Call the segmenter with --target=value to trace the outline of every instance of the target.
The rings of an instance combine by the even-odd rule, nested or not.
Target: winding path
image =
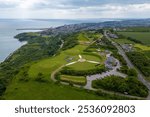
[[[82,87],[85,89],[89,90],[96,91],[100,90],[101,92],[113,95],[117,95],[127,97],[129,98],[142,99],[142,100],[145,99],[140,97],[128,95],[123,94],[110,91],[108,91],[101,89],[96,89],[92,88],[92,84],[91,86],[92,81],[98,78],[103,78],[108,75],[115,75],[115,74],[124,78],[126,77],[126,75],[116,71],[116,68],[120,67],[119,66],[121,64],[117,64],[119,65],[115,67],[114,68],[113,70],[105,72],[105,73],[95,75],[94,77],[94,75],[88,76],[87,77],[87,81],[88,81],[86,85],[87,86]],[[64,65],[63,65],[54,71],[53,71],[51,75],[51,79],[55,82],[57,81],[55,78],[55,74],[61,70],[61,69],[67,65],[68,64]],[[64,85],[69,85],[69,83],[63,82],[59,82]],[[83,86],[77,85],[74,84],[73,86],[80,88]],[[90,78],[93,77],[95,78]]]

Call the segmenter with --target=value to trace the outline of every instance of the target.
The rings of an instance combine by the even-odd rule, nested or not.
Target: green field
[[[90,39],[86,36],[87,35],[83,32],[79,34],[78,39],[80,41],[90,41]]]
[[[94,39],[98,39],[103,37],[103,35],[98,33],[97,34],[90,32],[87,31],[86,33],[86,31],[84,32],[79,33],[78,38],[79,41],[81,42],[85,42],[89,41],[90,42],[94,40]]]
[[[129,27],[125,28],[126,30],[126,32],[150,32],[150,27],[143,27],[139,26],[141,27]]]
[[[87,37],[92,40],[102,38],[103,36],[103,35],[99,33],[88,32],[86,33],[86,37]]]
[[[29,74],[31,77],[35,77],[38,73],[42,71],[42,73],[46,75],[48,77],[50,77],[51,72],[55,70],[59,67],[65,64],[67,64],[67,61],[64,59],[69,56],[74,56],[76,61],[79,58],[78,55],[81,54],[86,47],[87,46],[81,45],[79,45],[71,49],[64,51],[60,52],[62,53],[58,55],[57,56],[46,59],[41,60],[38,62],[32,65],[29,70]]]
[[[114,41],[120,44],[134,44],[134,42],[127,39],[115,39]]]
[[[139,44],[135,44],[134,47],[138,48],[143,51],[150,51],[150,46],[147,46]]]
[[[82,76],[75,76],[65,75],[61,75],[60,78],[62,81],[71,82],[75,84],[79,84],[84,85],[86,84],[86,78]]]
[[[102,96],[98,96],[94,94],[88,92],[84,90],[79,89],[72,87],[63,85],[59,85],[52,82],[54,81],[52,81],[45,83],[41,83],[33,81],[23,82],[19,82],[15,80],[13,80],[13,82],[8,88],[3,98],[9,100],[43,100],[93,100],[98,99],[96,100],[107,99],[112,99]]]
[[[67,67],[70,69],[81,71],[84,70],[88,70],[96,68],[96,64],[91,63],[87,62],[80,62],[76,63]]]
[[[97,61],[98,62],[103,59],[101,56],[96,53],[83,53],[81,54],[84,59],[89,60]],[[96,49],[95,48],[95,50],[96,50]]]
[[[133,38],[138,40],[142,42],[143,44],[150,45],[150,32],[117,32],[120,34],[124,35],[124,36]]]
[[[19,75],[25,71],[23,70],[24,71],[21,70],[17,76],[12,81],[8,87],[4,95],[4,99],[29,99],[45,100],[64,99],[62,100],[75,99],[107,99],[107,97],[99,96],[96,95],[92,93],[89,93],[84,90],[79,89],[68,86],[61,85],[54,83],[55,82],[51,80],[50,76],[53,71],[59,68],[59,67],[68,63],[65,59],[67,57],[74,57],[74,60],[78,60],[79,58],[79,54],[83,55],[85,58],[95,60],[99,60],[100,62],[100,58],[95,56],[83,54],[83,50],[84,50],[88,47],[84,45],[78,45],[74,47],[74,48],[63,51],[59,54],[55,56],[35,62],[31,63],[28,64],[29,68],[27,70],[29,77],[28,81],[21,81],[19,80],[21,75]],[[39,82],[35,81],[35,79],[39,73],[42,73],[46,82]],[[79,68],[90,68],[94,67],[95,64],[87,64],[83,65],[79,64]],[[85,76],[83,79],[83,77],[79,79],[78,80],[80,81],[85,82]],[[75,77],[72,77],[72,81],[76,81],[77,83],[77,80]]]

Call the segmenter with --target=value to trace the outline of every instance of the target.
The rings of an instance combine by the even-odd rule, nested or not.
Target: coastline
[[[67,23],[66,21],[62,22],[56,21],[50,21],[52,20],[46,21],[37,20],[19,19],[0,19],[0,38],[1,36],[0,43],[0,63],[4,62],[7,57],[15,51],[23,45],[25,44],[23,43],[21,43],[13,37],[16,36],[18,34],[26,32],[36,32],[46,30],[47,28],[61,26],[66,24],[70,24],[70,22]],[[77,23],[72,21],[71,24]]]
[[[41,31],[49,29],[50,28],[21,28],[19,29],[15,29],[18,30],[37,30]]]

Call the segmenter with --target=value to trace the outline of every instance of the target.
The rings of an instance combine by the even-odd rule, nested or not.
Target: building
[[[109,33],[107,35],[111,38],[116,39],[120,38],[115,34]]]
[[[111,70],[117,65],[117,61],[116,60],[113,56],[109,56],[105,62],[105,67]]]
[[[130,52],[133,51],[133,45],[131,44],[123,44],[122,47],[126,52]]]

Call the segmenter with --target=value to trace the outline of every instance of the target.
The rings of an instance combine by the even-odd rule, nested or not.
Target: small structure
[[[74,60],[74,57],[70,57],[68,55],[65,59],[67,63],[68,61],[68,63]]]
[[[95,50],[97,50],[97,52],[101,52],[101,49],[100,48]]]
[[[126,52],[130,52],[133,51],[133,45],[131,44],[123,44],[122,47]]]
[[[109,56],[105,62],[105,67],[111,70],[116,66],[117,66],[117,62],[115,58],[113,56]]]
[[[96,42],[96,45],[105,45],[101,38],[99,39],[98,39],[94,42]]]
[[[108,35],[110,38],[117,39],[119,38],[116,34],[108,33]]]
[[[79,55],[79,60],[77,61],[81,62],[85,62],[86,60],[87,59],[83,59],[81,55]]]

